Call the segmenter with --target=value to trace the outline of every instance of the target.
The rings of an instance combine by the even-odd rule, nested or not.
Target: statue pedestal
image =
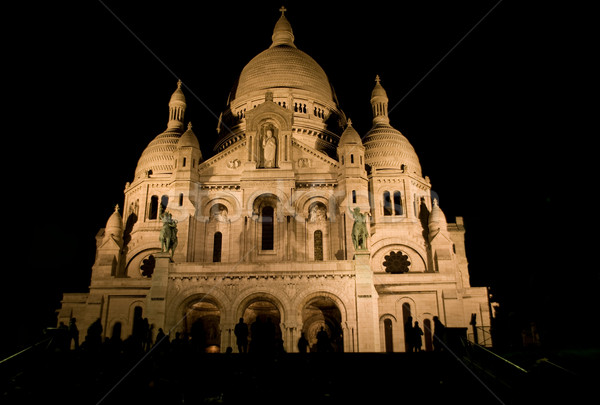
[[[380,352],[378,300],[378,294],[374,286],[372,270],[370,264],[370,252],[360,250],[355,252],[354,258],[355,262],[356,285],[357,331],[357,346],[359,352]]]
[[[160,252],[155,254],[154,254],[156,261],[155,268],[152,277],[152,284],[148,295],[146,308],[148,321],[154,326],[153,331],[155,335],[159,328],[164,328],[165,318],[166,299],[168,279],[169,267],[171,260],[171,256],[169,252]]]

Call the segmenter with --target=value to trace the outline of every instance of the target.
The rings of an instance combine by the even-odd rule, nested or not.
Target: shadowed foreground
[[[501,379],[492,370],[474,366],[467,358],[446,352],[346,354],[339,353],[279,354],[205,354],[187,350],[162,350],[158,347],[149,352],[136,354],[101,350],[95,352],[73,351],[32,350],[2,364],[2,404],[20,404],[56,402],[63,404],[199,404],[212,403],[235,404],[249,403],[272,404],[278,403],[331,404],[402,402],[409,400],[424,403],[498,404],[527,403],[549,399],[575,399],[583,394],[584,380],[558,373],[541,372]]]

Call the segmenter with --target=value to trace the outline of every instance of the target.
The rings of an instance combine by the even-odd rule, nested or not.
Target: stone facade
[[[186,103],[181,81],[170,100],[167,128],[144,149],[133,178],[124,191],[123,216],[118,206],[97,236],[97,253],[88,294],[64,294],[58,320],[66,323],[75,316],[83,338],[88,325],[100,318],[105,338],[119,332],[124,339],[141,318],[147,318],[155,333],[161,328],[172,335],[178,332],[203,340],[207,350],[237,349],[233,330],[240,317],[248,324],[269,318],[276,326],[286,352],[295,352],[299,334],[304,333],[313,347],[321,326],[328,332],[333,350],[348,352],[406,351],[404,325],[409,316],[424,328],[423,348],[431,349],[433,317],[437,316],[446,326],[473,330],[472,319],[476,319],[480,343],[489,344],[490,314],[487,287],[470,287],[462,219],[450,224],[432,196],[430,179],[422,176],[418,156],[405,136],[391,126],[387,114],[388,99],[378,77],[372,95],[373,127],[362,139],[340,108],[326,74],[314,60],[295,46],[292,28],[283,13],[273,30],[273,44],[248,63],[230,94],[226,110],[221,114],[214,156],[204,160],[191,124],[183,125]],[[355,208],[368,216],[366,249],[355,248],[353,230]],[[172,252],[163,250],[159,237],[167,214],[176,222],[177,244]]]

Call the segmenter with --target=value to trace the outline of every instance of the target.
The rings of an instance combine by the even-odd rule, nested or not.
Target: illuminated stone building
[[[283,13],[274,27],[271,46],[257,55],[243,68],[220,117],[214,156],[204,159],[191,124],[185,122],[186,98],[180,81],[170,100],[167,129],[152,140],[141,154],[133,178],[124,189],[124,199],[97,235],[97,252],[88,293],[65,293],[57,320],[68,323],[70,317],[76,317],[82,340],[89,325],[100,318],[105,339],[118,332],[123,338],[130,334],[138,319],[147,318],[155,333],[160,328],[174,336],[176,331],[203,341],[208,350],[237,349],[233,330],[240,317],[249,325],[268,318],[276,326],[286,352],[297,352],[296,341],[303,332],[313,346],[321,326],[328,332],[334,350],[348,352],[406,351],[404,327],[409,316],[424,329],[423,348],[431,349],[433,319],[435,315],[448,327],[470,328],[472,317],[483,330],[489,330],[490,318],[487,288],[470,286],[462,218],[450,224],[432,196],[430,178],[423,176],[418,156],[406,137],[391,125],[388,115],[388,96],[377,76],[371,96],[373,127],[361,137],[342,110],[326,74],[315,60],[295,46],[292,28]],[[159,236],[167,213],[176,221],[177,244],[173,252],[162,252]],[[367,217],[366,249],[355,249],[352,232],[355,207]]]

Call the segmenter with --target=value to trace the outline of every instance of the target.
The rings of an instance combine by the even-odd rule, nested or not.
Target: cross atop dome
[[[283,5],[279,10],[282,14],[280,15],[284,16],[284,14],[287,10]]]

